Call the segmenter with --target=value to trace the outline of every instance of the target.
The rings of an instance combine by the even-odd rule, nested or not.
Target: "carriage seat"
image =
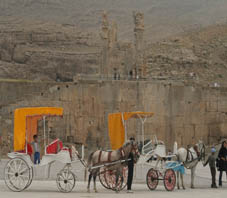
[[[46,154],[56,154],[61,150],[63,149],[63,145],[62,141],[61,141],[58,139],[55,140],[48,145],[46,147]]]
[[[33,151],[31,144],[27,143],[25,146],[27,145],[27,153],[31,158]],[[26,147],[24,150],[18,151],[16,152],[22,153],[26,153]]]

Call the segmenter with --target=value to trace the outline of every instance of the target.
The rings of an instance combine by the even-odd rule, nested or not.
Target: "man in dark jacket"
[[[221,188],[222,184],[222,173],[225,172],[226,172],[226,176],[227,174],[227,142],[225,141],[223,141],[222,146],[219,152],[218,157],[218,170],[220,171],[219,178],[219,185]]]
[[[128,160],[129,158],[128,165],[128,171],[127,186],[127,192],[129,193],[133,193],[133,191],[131,189],[133,179],[134,165],[134,157],[132,152],[130,152],[129,156]],[[136,140],[132,137],[131,136],[130,141],[134,141]]]

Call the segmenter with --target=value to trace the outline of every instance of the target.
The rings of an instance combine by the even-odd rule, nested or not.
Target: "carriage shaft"
[[[102,164],[97,166],[93,166],[89,169],[92,170],[103,167],[107,166],[116,165],[117,164],[126,162],[131,160],[132,159],[128,159],[124,160],[120,160],[108,163]]]

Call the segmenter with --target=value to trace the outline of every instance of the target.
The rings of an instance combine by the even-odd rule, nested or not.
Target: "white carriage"
[[[146,178],[147,185],[150,190],[155,190],[160,180],[162,180],[165,188],[168,192],[174,190],[176,183],[176,177],[175,172],[176,170],[180,171],[185,168],[183,168],[182,164],[175,161],[171,161],[172,157],[176,157],[176,155],[174,154],[167,154],[165,145],[162,141],[158,141],[155,136],[154,140],[145,145],[143,150],[146,151],[146,147],[153,142],[153,148],[147,151],[149,152],[145,152],[141,155],[139,160],[137,164],[147,165],[151,167],[150,168],[147,173]],[[176,147],[176,142],[174,147],[175,149]]]
[[[169,163],[166,163],[166,159],[171,159],[174,155],[166,155],[166,148],[165,143],[156,139],[158,138],[154,135],[152,139],[147,142],[145,140],[144,125],[148,118],[152,117],[154,113],[150,112],[126,112],[122,113],[109,114],[109,132],[112,149],[115,149],[121,146],[128,138],[126,121],[132,118],[139,119],[141,122],[141,144],[142,142],[141,149],[141,154],[137,164],[147,165],[151,167],[147,173],[146,179],[147,181],[147,185],[150,190],[154,190],[157,186],[159,182],[159,180],[163,180],[164,185],[167,191],[172,191],[175,187],[176,181],[176,177],[174,169],[182,165],[175,162],[170,165],[169,167]],[[127,167],[125,167],[124,178],[124,186],[126,185],[127,177]],[[108,179],[109,176],[107,172],[105,177],[107,178],[106,181],[115,181]],[[174,145],[173,152],[175,152],[177,148],[176,142]],[[155,159],[155,163],[151,163],[152,159]]]
[[[59,172],[57,173],[56,180],[58,189],[62,192],[71,192],[75,185],[76,178],[75,174],[71,170],[71,163],[80,160],[77,156],[78,152],[76,151],[75,147],[68,148],[63,146],[62,142],[58,138],[49,144],[47,144],[49,138],[48,131],[46,134],[45,123],[47,117],[58,116],[63,116],[63,109],[54,107],[36,107],[32,108],[24,108],[16,109],[14,115],[14,152],[8,153],[9,160],[5,167],[4,174],[5,172],[5,182],[8,188],[13,191],[22,191],[29,187],[32,182],[34,174],[32,170],[38,166],[48,166],[48,177],[50,170],[51,164],[57,161],[65,164],[64,168]],[[41,159],[40,164],[34,164],[32,160],[32,149],[31,144],[33,135],[37,134],[37,128],[38,120],[43,119],[44,133],[44,154]]]

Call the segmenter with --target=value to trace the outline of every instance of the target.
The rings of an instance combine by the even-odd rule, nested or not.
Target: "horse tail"
[[[178,146],[176,140],[174,143],[173,150],[173,154],[177,154],[177,152]]]
[[[87,167],[85,167],[84,177],[84,181],[88,180],[87,179]]]
[[[92,158],[95,152],[93,152],[89,155],[87,163],[87,167],[89,167],[91,164]]]
[[[180,157],[178,152],[177,151],[173,153],[172,161],[173,159],[173,161],[177,161],[180,162]]]
[[[92,152],[89,156],[88,158],[87,165],[85,168],[84,176],[84,180],[85,182],[87,178],[87,174],[88,170],[90,167],[89,167],[91,164],[92,159],[93,155],[95,152]]]

